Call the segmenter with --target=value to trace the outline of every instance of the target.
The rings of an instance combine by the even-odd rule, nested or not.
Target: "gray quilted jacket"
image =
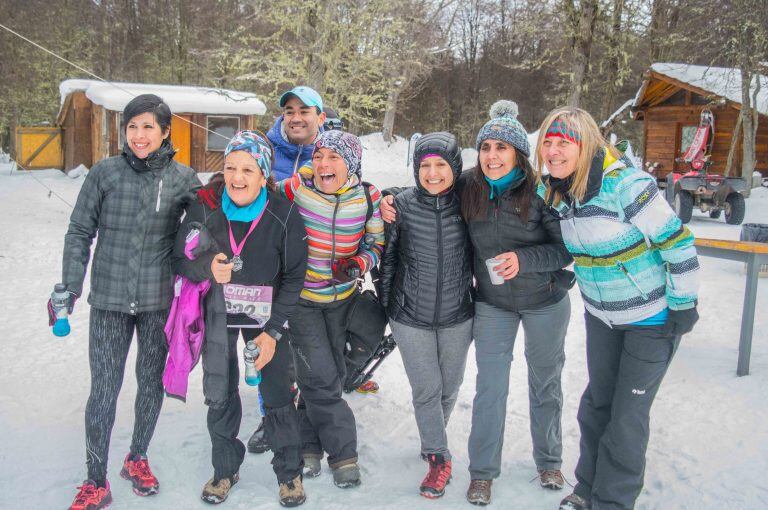
[[[72,293],[81,294],[93,238],[98,234],[91,270],[91,288],[88,301],[91,306],[101,309],[133,314],[169,308],[173,295],[173,277],[170,259],[181,216],[201,185],[194,170],[172,160],[173,149],[165,144],[145,160],[139,160],[126,148],[123,154],[100,161],[91,169],[80,191],[65,238],[63,257],[63,281]]]

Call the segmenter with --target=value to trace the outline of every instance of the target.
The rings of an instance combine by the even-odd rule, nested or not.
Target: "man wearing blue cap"
[[[321,96],[312,88],[305,86],[297,86],[283,94],[280,99],[279,104],[283,112],[267,135],[275,150],[274,154],[275,158],[273,170],[277,181],[288,178],[296,172],[303,164],[311,159],[315,141],[322,130],[326,115],[323,111],[323,104]]]

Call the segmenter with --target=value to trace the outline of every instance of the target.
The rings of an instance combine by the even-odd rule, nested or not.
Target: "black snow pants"
[[[134,427],[130,453],[144,456],[154,432],[164,397],[162,378],[168,350],[166,338],[163,330],[169,310],[141,312],[136,315],[91,308],[89,335],[89,360],[91,376],[91,389],[85,412],[85,420],[88,478],[101,483],[106,479],[108,454],[111,433],[115,419],[117,400],[122,385],[128,352],[135,330],[138,343],[136,367],[137,393],[135,403]]]
[[[294,352],[297,384],[300,390],[298,410],[300,418],[302,445],[303,452],[309,454],[328,453],[328,464],[333,468],[357,461],[357,439],[355,418],[351,409],[342,396],[342,385],[346,375],[344,352],[347,340],[347,313],[355,295],[344,300],[328,303],[315,303],[301,298],[289,322],[289,334]]]
[[[277,342],[274,357],[262,370],[262,379],[259,385],[266,411],[265,432],[273,453],[272,465],[279,483],[287,482],[300,475],[303,468],[303,461],[299,428],[299,419],[290,390],[292,379],[289,368],[292,354],[289,343],[284,338]],[[246,449],[243,443],[237,438],[242,418],[242,404],[238,388],[240,380],[239,367],[239,358],[242,352],[238,345],[238,338],[241,331],[245,342],[255,338],[262,331],[257,328],[228,328],[229,374],[229,397],[226,405],[221,408],[208,408],[207,424],[212,443],[212,461],[215,481],[225,478],[231,478],[239,469],[243,461]]]
[[[662,326],[642,326],[622,325],[610,327],[587,312],[585,313],[588,374],[589,381],[581,399],[577,417],[581,432],[579,460],[575,472],[577,483],[573,492],[592,501],[592,510],[631,510],[643,486],[647,446],[649,438],[649,418],[651,406],[680,340],[679,336],[662,335]]]

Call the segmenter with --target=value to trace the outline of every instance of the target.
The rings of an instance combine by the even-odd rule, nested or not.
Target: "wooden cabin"
[[[700,66],[681,64],[656,63],[648,70],[632,105],[632,118],[644,121],[644,168],[657,162],[659,166],[654,174],[660,179],[671,171],[684,173],[690,170],[687,164],[676,162],[690,145],[699,122],[702,109],[707,108],[712,111],[714,118],[714,135],[711,151],[711,173],[724,174],[733,133],[736,126],[741,106],[741,78],[739,69]],[[760,75],[761,87],[757,100],[759,119],[756,143],[756,170],[768,177],[768,77]],[[741,172],[742,148],[740,140],[732,174],[737,177]]]
[[[103,82],[77,79],[63,81],[60,86],[62,104],[57,121],[61,129],[63,156],[63,170],[68,171],[82,164],[89,168],[96,162],[110,156],[118,155],[122,151],[123,137],[120,127],[124,107],[135,96],[148,93],[158,95],[167,103],[174,114],[171,126],[171,141],[178,151],[175,159],[199,172],[217,171],[223,167],[223,153],[228,141],[238,130],[256,128],[256,117],[266,114],[266,106],[254,94],[229,90],[198,87]]]

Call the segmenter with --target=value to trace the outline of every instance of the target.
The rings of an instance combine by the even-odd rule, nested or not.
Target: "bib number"
[[[271,315],[273,287],[269,286],[250,286],[235,284],[224,284],[223,289],[226,306],[228,314],[244,314],[257,322],[259,327],[263,327],[269,319]]]

